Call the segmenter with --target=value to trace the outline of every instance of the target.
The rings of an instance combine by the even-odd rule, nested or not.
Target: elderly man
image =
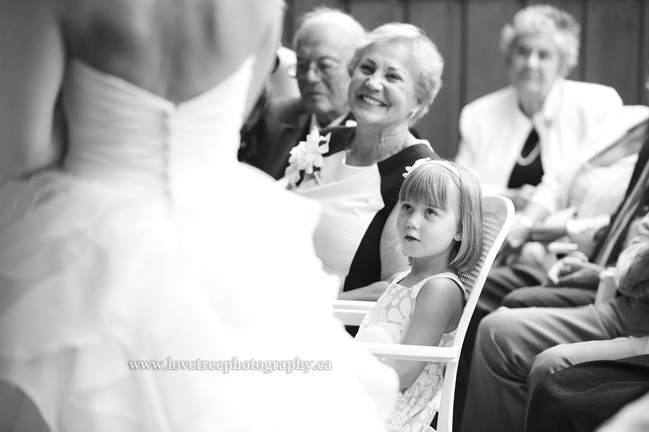
[[[349,110],[347,95],[350,77],[346,68],[355,51],[356,42],[365,35],[365,31],[361,25],[350,16],[338,10],[322,7],[304,15],[295,34],[293,47],[296,53],[297,63],[289,72],[297,79],[301,97],[269,102],[259,121],[263,124],[257,124],[254,148],[243,161],[261,169],[277,179],[283,177],[288,161],[290,149],[302,141],[313,127],[320,129],[340,125],[349,125],[353,118]]]

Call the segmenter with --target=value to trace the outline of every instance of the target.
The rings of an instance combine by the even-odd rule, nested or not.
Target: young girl
[[[419,159],[412,167],[408,167],[399,195],[397,227],[400,243],[405,254],[410,258],[411,269],[396,275],[392,282],[363,321],[356,337],[358,341],[435,346],[447,346],[452,344],[468,293],[458,274],[470,271],[478,262],[482,247],[482,230],[481,187],[475,175],[467,169],[447,161]],[[400,430],[407,425],[411,427],[403,430],[426,430],[438,409],[445,365],[439,363],[396,360],[385,360],[399,374],[401,392],[387,422],[387,430]]]

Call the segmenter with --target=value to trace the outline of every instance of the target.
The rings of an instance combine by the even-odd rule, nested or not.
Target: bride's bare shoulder
[[[282,8],[282,0],[53,0],[60,4],[67,52],[104,71],[123,78],[139,86],[174,101],[181,101],[212,87],[237,69],[246,57],[257,52],[265,37],[269,38],[267,28],[278,23]]]
[[[66,40],[72,53],[86,52],[93,53],[114,51],[115,54],[136,53],[134,57],[143,60],[148,56],[155,56],[157,52],[186,61],[183,57],[192,53],[204,57],[229,59],[233,57],[244,56],[256,48],[264,36],[263,31],[275,23],[282,14],[284,0],[70,0],[51,0],[59,5],[56,9],[61,18],[61,23],[65,30]],[[45,0],[29,0],[37,3]]]

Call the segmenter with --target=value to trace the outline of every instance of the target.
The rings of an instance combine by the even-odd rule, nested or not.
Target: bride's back
[[[100,71],[119,77],[141,88],[176,103],[186,101],[218,85],[241,66],[245,58],[255,55],[254,75],[247,97],[247,108],[253,105],[272,63],[281,25],[281,0],[8,0],[0,3],[0,62],[0,187],[7,179],[56,163],[64,153],[54,120],[56,116],[54,110],[70,59],[76,58]]]
[[[270,15],[278,17],[279,1],[252,0],[62,0],[60,20],[66,46],[70,55],[76,57],[100,70],[121,77],[138,86],[175,102],[186,100],[214,86],[234,72],[244,59],[259,48],[261,32]]]

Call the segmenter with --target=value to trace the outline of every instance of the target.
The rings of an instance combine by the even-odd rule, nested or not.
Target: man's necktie
[[[619,209],[605,238],[595,258],[594,262],[602,266],[607,266],[613,257],[615,251],[621,250],[621,246],[625,239],[628,228],[632,221],[637,215],[639,207],[646,201],[646,195],[648,191],[649,183],[649,163],[644,161],[645,165],[637,178],[633,187]],[[641,152],[646,152],[646,149],[642,149]],[[646,141],[645,146],[649,145]]]

